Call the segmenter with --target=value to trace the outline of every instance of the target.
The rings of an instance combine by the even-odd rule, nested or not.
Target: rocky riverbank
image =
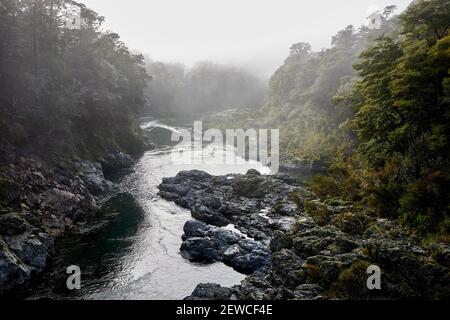
[[[181,254],[187,259],[203,263],[222,262],[249,276],[241,284],[232,288],[223,288],[216,284],[200,284],[188,299],[327,299],[428,298],[450,298],[450,247],[446,244],[426,244],[394,222],[376,217],[362,209],[338,200],[322,202],[302,184],[286,175],[262,176],[252,169],[245,175],[212,176],[202,171],[180,172],[175,178],[166,178],[160,186],[160,196],[190,210],[195,221],[188,221],[185,226]],[[367,268],[371,265],[380,266],[382,273],[382,290],[367,290]]]
[[[82,234],[90,231],[90,221],[99,217],[98,212],[104,200],[119,192],[119,188],[105,177],[104,173],[110,173],[132,166],[134,162],[133,158],[123,153],[117,152],[106,154],[96,162],[78,159],[64,160],[50,164],[32,156],[19,156],[13,153],[7,154],[2,154],[0,177],[0,295],[19,286],[44,269],[54,252],[56,239],[72,234]]]

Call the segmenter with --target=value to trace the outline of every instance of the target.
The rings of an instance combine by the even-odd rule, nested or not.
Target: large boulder
[[[268,247],[260,242],[247,239],[231,231],[207,225],[201,222],[195,221],[188,221],[185,225],[184,230],[183,243],[181,247],[181,254],[188,260],[193,261],[209,263],[217,261],[223,262],[238,271],[243,273],[248,274],[267,268],[270,262],[270,253]]]
[[[169,194],[174,194],[179,197],[183,197],[187,195],[189,193],[190,189],[189,185],[178,183],[165,183],[160,185],[159,190],[162,192]]]
[[[154,126],[149,126],[148,128],[144,128],[143,132],[144,136],[144,140],[149,143],[151,143],[152,148],[158,148],[168,146],[173,146],[177,145],[180,141],[172,141],[173,130],[169,128],[155,124]]]
[[[45,192],[41,196],[41,207],[46,208],[62,213],[71,213],[78,209],[80,205],[80,198],[73,193],[60,189],[54,188]]]
[[[159,186],[159,195],[164,199],[175,202],[179,206],[191,210],[192,216],[196,219],[215,226],[223,227],[230,223],[234,224],[240,231],[257,240],[267,240],[271,237],[273,230],[289,230],[293,224],[299,211],[295,202],[289,200],[290,194],[295,188],[278,179],[268,176],[262,176],[255,170],[251,170],[245,175],[236,175],[214,176],[202,171],[194,170],[181,172],[174,178],[165,178]]]
[[[9,249],[6,243],[0,238],[0,295],[23,283],[30,277],[31,271],[25,264],[21,262],[19,258],[13,253]]]
[[[135,162],[133,158],[129,155],[121,152],[111,152],[113,153],[108,153],[103,156],[100,160],[104,173],[109,174],[123,169],[127,169],[133,166]]]
[[[267,180],[263,177],[255,175],[248,175],[236,177],[233,181],[233,190],[236,194],[240,196],[244,196],[250,198],[264,198],[267,194],[271,192],[270,184],[265,181]]]
[[[359,244],[355,240],[332,228],[326,228],[316,227],[311,229],[300,231],[293,240],[293,248],[298,255],[304,258],[321,254],[328,254],[330,253],[335,254],[348,253],[357,248]]]
[[[54,244],[53,239],[45,234],[34,235],[34,234],[25,233],[25,234],[7,239],[6,241],[10,249],[20,260],[22,262],[28,266],[33,270],[39,271],[43,270],[46,264],[47,260],[52,252],[54,248]]]
[[[95,196],[98,196],[108,194],[117,191],[117,187],[110,181],[105,178],[103,172],[102,166],[100,163],[85,161],[78,161],[77,164],[78,174],[83,183],[89,191],[91,193]]]
[[[237,299],[233,294],[233,289],[220,286],[221,285],[208,283],[209,284],[199,284],[190,296],[185,299],[188,300],[228,300]]]
[[[54,239],[46,234],[42,233],[33,233],[27,232],[22,234],[13,236],[0,237],[0,294],[4,293],[22,284],[30,278],[33,273],[42,271],[45,267],[48,260],[54,249]]]
[[[204,222],[215,226],[222,227],[229,225],[230,223],[223,215],[218,212],[211,209],[203,205],[198,205],[194,207],[191,209],[192,217],[199,220]]]
[[[212,176],[206,172],[205,171],[195,170],[189,170],[185,171],[182,171],[178,173],[177,177],[181,179],[201,180],[207,180],[212,178]]]
[[[27,230],[31,230],[34,228],[25,218],[25,214],[11,212],[11,213],[0,214],[0,235],[11,237],[25,233]]]
[[[364,241],[363,246],[370,259],[380,266],[385,273],[389,275],[390,282],[386,288],[391,296],[406,297],[428,297],[441,295],[448,298],[450,295],[450,284],[449,269],[439,263],[440,261],[434,261],[430,259],[425,249],[418,245],[406,239],[398,238],[396,239],[380,234]],[[394,285],[398,283],[402,285]]]
[[[255,169],[251,169],[247,171],[246,175],[261,176],[261,173]]]

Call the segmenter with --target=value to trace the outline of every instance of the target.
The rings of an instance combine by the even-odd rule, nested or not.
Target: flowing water
[[[190,263],[182,258],[179,252],[184,223],[191,218],[190,212],[162,199],[157,196],[157,187],[164,177],[171,177],[183,170],[200,169],[215,175],[234,173],[245,173],[250,167],[268,174],[268,169],[256,162],[247,162],[237,165],[222,165],[221,160],[227,154],[235,150],[211,145],[207,147],[204,156],[209,164],[181,164],[173,160],[172,150],[191,150],[191,143],[180,146],[164,147],[144,154],[130,173],[122,177],[119,182],[127,194],[121,194],[107,203],[108,221],[96,230],[85,235],[64,240],[59,243],[57,252],[48,271],[39,276],[24,289],[20,296],[25,298],[36,299],[46,298],[75,299],[182,299],[191,293],[197,284],[210,282],[230,286],[240,283],[244,276],[221,263],[206,265]],[[72,264],[81,267],[81,290],[69,291],[66,286],[66,268]],[[156,140],[160,137],[167,140],[167,130],[186,130],[168,126],[154,121],[142,125]]]

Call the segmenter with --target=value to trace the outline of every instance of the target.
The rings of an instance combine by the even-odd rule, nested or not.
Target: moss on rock
[[[367,269],[371,264],[367,261],[357,261],[348,268],[342,271],[339,275],[338,279],[331,287],[330,294],[338,298],[351,299],[365,299],[369,297],[369,291],[366,286],[367,274]]]

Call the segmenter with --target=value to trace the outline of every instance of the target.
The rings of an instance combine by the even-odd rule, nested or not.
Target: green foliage
[[[337,296],[338,298],[351,299],[367,299],[369,296],[369,290],[367,289],[366,282],[368,276],[367,273],[367,269],[370,265],[370,263],[366,261],[357,261],[348,268],[341,272],[337,281],[332,285],[331,294]]]
[[[397,218],[424,234],[429,232],[448,233],[449,202],[450,198],[448,183],[449,179],[448,139],[449,135],[449,117],[448,81],[450,65],[449,36],[436,32],[431,36],[428,31],[432,29],[447,30],[445,23],[439,27],[434,21],[432,27],[422,22],[417,29],[412,30],[407,21],[411,20],[414,12],[420,15],[425,11],[435,12],[429,7],[425,10],[424,2],[419,2],[420,11],[412,6],[400,18],[404,28],[404,35],[393,38],[385,36],[378,38],[372,47],[361,54],[360,61],[355,67],[360,78],[354,85],[349,95],[337,98],[340,103],[347,103],[350,109],[356,111],[348,126],[357,134],[358,149],[347,152],[353,156],[343,156],[342,152],[337,152],[332,163],[330,176],[313,179],[313,190],[321,196],[338,195],[347,199],[359,200],[383,216]],[[426,2],[427,6],[438,6],[436,1]],[[422,21],[421,16],[415,20]]]
[[[364,178],[367,174],[367,170],[365,168],[365,162],[357,154],[353,154],[354,151],[352,147],[348,145],[342,144],[337,149],[330,165],[328,175],[317,175],[307,182],[314,193],[324,199],[332,197],[338,197],[346,201],[360,201],[363,199],[364,195],[362,191],[362,186],[364,183]]]
[[[314,177],[309,181],[309,185],[314,193],[319,196],[322,197],[333,196],[340,195],[339,187],[338,183],[335,178],[331,175],[318,175]]]
[[[341,230],[347,233],[357,235],[362,235],[366,230],[368,225],[371,220],[371,216],[365,211],[359,211],[355,212],[345,212],[338,215],[333,219],[333,223]]]
[[[325,226],[326,225],[330,222],[332,215],[332,214],[328,208],[328,206],[322,203],[315,201],[313,201],[305,200],[304,205],[305,212],[307,213],[313,218],[314,222],[321,226]]]
[[[430,171],[428,174],[426,173],[415,181],[407,185],[405,192],[400,199],[400,217],[403,222],[413,227],[423,233],[431,230],[437,233],[449,234],[450,206],[449,202],[450,196],[450,175],[440,172]]]
[[[339,32],[333,39],[333,47],[320,53],[310,52],[307,45],[301,43],[293,47],[289,57],[271,79],[269,93],[269,101],[262,111],[266,124],[281,128],[281,149],[283,153],[300,160],[325,161],[330,164],[329,175],[315,177],[310,184],[313,191],[323,199],[338,198],[347,201],[355,201],[381,216],[398,219],[423,234],[430,233],[448,235],[450,211],[450,162],[449,158],[450,118],[450,2],[445,0],[414,1],[401,16],[391,17],[393,7],[386,7],[382,30],[369,30],[365,27],[356,32],[351,26]],[[321,222],[327,214],[321,209],[306,202],[307,209]]]
[[[361,61],[355,65],[355,69],[359,71],[359,76],[363,78],[355,84],[355,88],[359,93],[360,100],[356,102],[358,111],[352,122],[352,128],[354,128],[361,142],[359,147],[362,154],[371,155],[370,160],[374,165],[379,165],[383,163],[387,153],[391,151],[393,146],[388,138],[389,133],[395,126],[398,121],[398,116],[397,112],[393,106],[391,89],[389,85],[393,79],[392,71],[401,52],[396,43],[390,37],[381,37],[371,49],[362,53],[360,57]]]
[[[291,47],[289,56],[282,67],[274,74],[270,81],[268,101],[260,113],[260,118],[264,120],[264,127],[280,127],[282,140],[280,148],[283,153],[300,161],[315,163],[330,162],[340,142],[345,139],[345,131],[339,128],[352,115],[352,111],[343,104],[337,105],[336,100],[345,96],[352,87],[355,77],[355,72],[353,65],[357,60],[359,55],[367,46],[374,37],[390,30],[390,23],[386,22],[382,30],[369,30],[365,28],[356,31],[352,25],[339,32],[332,39],[332,48],[318,52],[311,52],[311,46],[307,43],[297,43]]]
[[[400,18],[405,33],[396,39],[384,37],[376,40],[375,45],[361,55],[361,62],[355,65],[361,78],[355,86],[360,98],[355,105],[357,112],[351,124],[360,141],[359,152],[368,163],[368,175],[364,178],[366,182],[363,186],[369,205],[376,208],[381,214],[393,217],[400,217],[402,221],[423,233],[437,231],[441,223],[445,222],[449,214],[449,204],[450,196],[448,192],[449,162],[449,147],[448,142],[450,125],[449,116],[450,107],[447,87],[450,65],[450,38],[447,34],[450,17],[450,4],[446,1],[423,1],[411,6]],[[446,15],[446,19],[442,19],[442,14]],[[416,27],[412,28],[413,20]]]
[[[81,4],[82,25],[80,29],[70,29],[65,27],[66,0],[27,1],[3,0],[0,6],[0,105],[0,121],[2,142],[30,149],[45,157],[64,154],[77,154],[94,156],[104,151],[121,149],[128,152],[136,152],[140,147],[140,139],[135,118],[145,104],[143,90],[146,84],[146,72],[143,66],[143,57],[131,54],[116,34],[99,30],[104,19]]]
[[[426,39],[433,42],[442,38],[448,35],[450,25],[449,21],[450,11],[450,6],[447,0],[429,0],[425,1],[418,1],[409,7],[400,18],[406,34],[411,37],[418,39]]]

